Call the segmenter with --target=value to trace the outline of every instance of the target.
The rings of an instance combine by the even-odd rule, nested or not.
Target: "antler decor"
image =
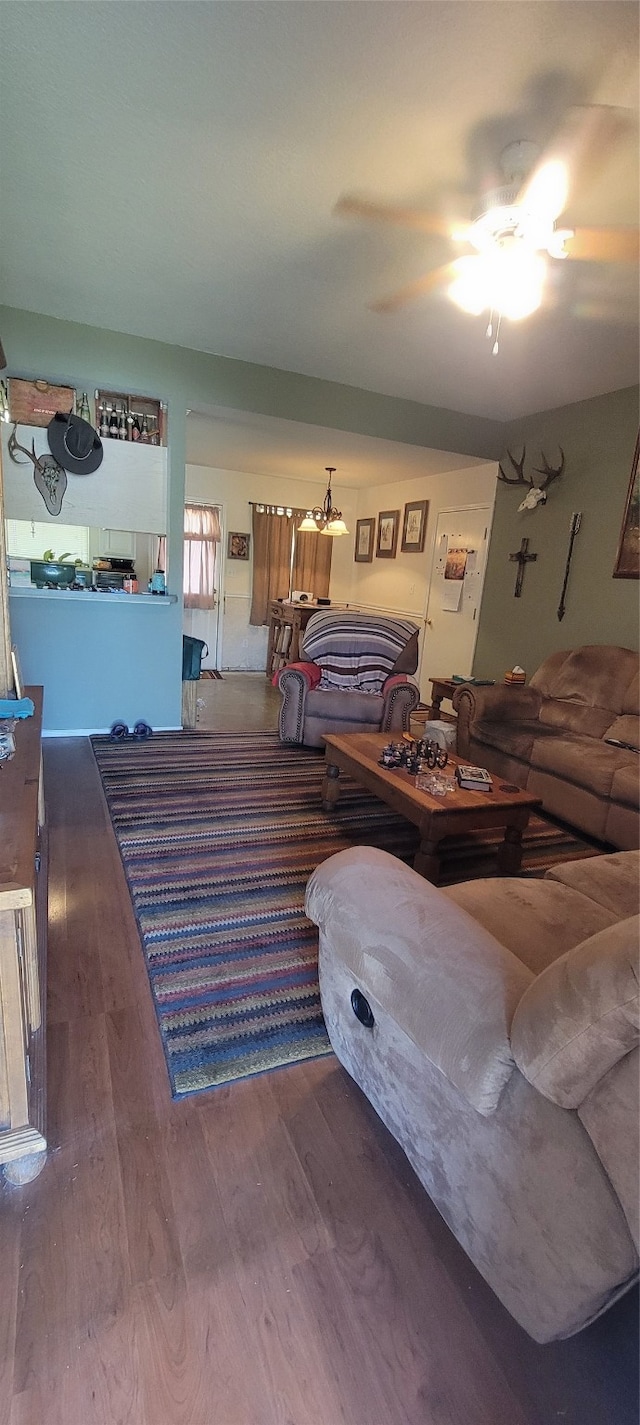
[[[23,453],[33,465],[35,485],[41,495],[49,513],[55,516],[60,513],[63,499],[67,486],[67,474],[52,455],[46,453],[38,458],[35,451],[35,443],[33,439],[31,451],[19,444],[16,437],[17,425],[15,424],[8,441],[8,452],[13,462],[19,465],[24,463],[17,459],[16,452]]]
[[[528,494],[519,506],[517,510],[534,509],[539,503],[546,504],[547,497],[546,490],[550,483],[562,475],[565,467],[565,454],[560,446],[560,464],[555,467],[551,466],[543,452],[541,452],[541,467],[533,467],[535,472],[544,478],[540,481],[535,483],[533,476],[527,477],[524,472],[524,466],[527,448],[523,446],[522,456],[518,461],[509,450],[507,454],[513,468],[516,473],[515,477],[509,476],[500,463],[498,478],[511,485],[523,485],[528,487]]]

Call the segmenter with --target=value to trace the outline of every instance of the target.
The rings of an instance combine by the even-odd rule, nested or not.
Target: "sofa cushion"
[[[353,690],[346,696],[344,691],[325,689],[322,685],[308,691],[305,706],[305,716],[325,718],[332,723],[353,723],[362,726],[368,724],[379,727],[383,712],[384,700],[380,694]]]
[[[597,739],[586,737],[573,736],[547,736],[535,740],[530,755],[530,765],[564,780],[585,788],[600,798],[610,797],[614,773],[633,755],[608,746]]]
[[[587,706],[575,700],[543,697],[539,715],[540,723],[549,728],[560,732],[598,739],[603,736],[611,722],[611,709]]]
[[[640,852],[632,850],[561,863],[549,868],[546,873],[545,881],[555,881],[585,895],[620,919],[637,914],[640,908]]]
[[[640,749],[640,719],[635,715],[626,714],[617,718],[608,726],[603,735],[603,740],[611,738],[629,744],[634,748]]]
[[[637,962],[640,916],[632,916],[600,931],[550,965],[524,993],[514,1015],[510,1040],[516,1063],[527,1080],[547,1098],[565,1108],[577,1108],[605,1073],[640,1042],[640,1023]]]
[[[568,708],[569,727],[580,706],[594,711],[594,727],[597,723],[599,711],[608,709],[617,714],[637,711],[638,677],[638,655],[629,649],[608,645],[586,645],[575,649],[550,655],[532,677],[531,683],[546,699],[567,701],[574,706]],[[600,736],[599,731],[590,735]]]
[[[563,954],[597,932],[616,922],[615,914],[589,897],[582,887],[574,889],[545,880],[517,878],[479,879],[443,889],[442,893],[475,919],[536,975]],[[576,864],[589,867],[593,858]]]
[[[535,737],[539,735],[540,730],[538,722],[520,721],[495,721],[487,719],[473,723],[473,739],[506,755],[518,758],[525,762],[529,760]]]
[[[611,799],[615,801],[634,808],[638,808],[640,804],[640,792],[639,765],[637,756],[630,754],[635,759],[626,765],[618,767],[613,775],[611,789]]]

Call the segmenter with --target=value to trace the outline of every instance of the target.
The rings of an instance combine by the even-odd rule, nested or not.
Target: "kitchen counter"
[[[131,594],[120,591],[93,591],[89,589],[74,590],[64,589],[39,589],[35,587],[9,587],[10,598],[51,599],[57,601],[70,600],[87,604],[126,605],[136,604],[143,605],[168,605],[177,603],[177,597],[171,594],[155,595],[146,593]]]

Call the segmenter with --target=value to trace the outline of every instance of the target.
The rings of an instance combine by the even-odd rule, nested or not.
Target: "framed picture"
[[[640,578],[640,505],[639,466],[640,432],[636,442],[615,564],[613,574],[613,578]]]
[[[395,558],[396,555],[400,510],[379,512],[378,519],[376,557]]]
[[[427,521],[428,501],[422,500],[405,504],[402,535],[401,552],[422,552],[424,548]]]
[[[375,518],[357,519],[356,526],[355,548],[354,555],[355,562],[371,562],[373,558],[375,531]]]
[[[229,559],[245,560],[249,560],[250,540],[250,535],[246,533],[231,532],[228,534],[227,549],[227,555]]]

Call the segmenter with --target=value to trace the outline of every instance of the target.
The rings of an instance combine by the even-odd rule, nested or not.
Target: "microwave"
[[[123,590],[125,578],[132,577],[122,572],[111,570],[107,571],[101,570],[93,570],[93,586],[97,589],[110,589]]]

